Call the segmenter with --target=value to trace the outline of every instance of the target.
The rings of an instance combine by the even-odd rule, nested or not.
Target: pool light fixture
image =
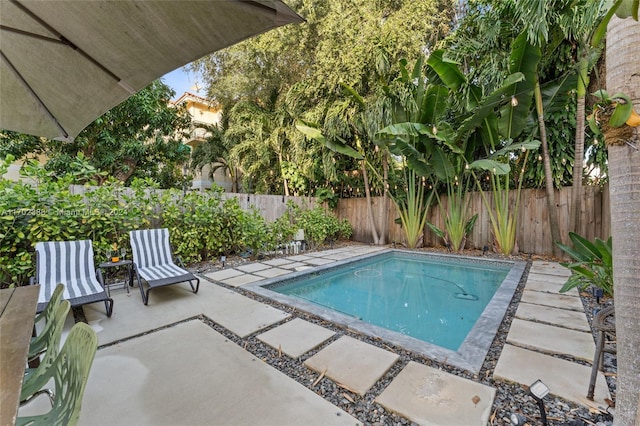
[[[540,410],[542,424],[545,426],[549,423],[547,423],[546,413],[543,400],[544,397],[549,394],[549,388],[539,379],[529,386],[529,394],[536,400]]]

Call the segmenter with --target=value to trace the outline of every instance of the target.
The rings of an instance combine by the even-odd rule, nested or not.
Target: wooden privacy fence
[[[268,222],[273,222],[285,213],[288,200],[301,207],[312,209],[319,205],[314,197],[287,196],[277,195],[250,194],[242,193],[223,193],[222,197],[226,199],[234,197],[238,199],[239,204],[242,209],[246,210],[251,206],[257,208],[263,218]]]
[[[524,189],[521,195],[521,203],[518,219],[517,244],[520,252],[542,255],[551,255],[553,250],[548,221],[548,213],[545,190],[541,189]],[[583,187],[580,235],[590,240],[596,238],[607,239],[610,234],[609,187]],[[321,204],[313,197],[302,197],[237,193],[222,193],[223,198],[237,198],[241,208],[248,209],[250,205],[256,207],[265,220],[271,222],[284,214],[289,200],[302,207],[313,208]],[[365,198],[340,199],[335,214],[342,219],[348,219],[353,228],[353,240],[361,242],[373,242],[369,222]],[[479,192],[468,193],[470,215],[478,213],[478,219],[471,234],[467,239],[466,247],[481,249],[485,246],[492,246],[492,229],[489,215]],[[394,222],[398,215],[395,205],[389,200],[386,212],[381,211],[382,197],[372,197],[372,208],[378,224],[382,217],[388,224],[386,243],[404,243],[404,237],[401,227]],[[571,187],[566,187],[556,191],[557,212],[561,236],[564,243],[568,242],[569,213],[571,198]],[[428,220],[443,230],[444,224],[440,210],[435,203],[430,209]],[[443,246],[442,240],[425,228],[424,245],[429,246]],[[78,185],[71,188],[71,192],[82,194],[90,189]],[[441,201],[446,209],[447,197],[441,195]],[[486,192],[487,199],[493,203],[491,193]],[[515,201],[515,191],[511,191],[510,198]]]
[[[546,202],[546,192],[542,189],[522,189],[517,228],[517,244],[520,252],[543,255],[551,255],[553,250],[548,221],[549,213]],[[581,214],[581,227],[577,233],[591,240],[597,237],[606,240],[610,234],[609,187],[584,187]],[[373,242],[371,234],[365,198],[340,199],[336,212],[338,217],[348,219],[354,228],[353,239],[362,242]],[[471,235],[467,237],[466,247],[481,249],[485,246],[492,247],[492,229],[488,212],[478,192],[468,193],[470,214],[479,214]],[[399,217],[395,206],[390,200],[386,214],[381,215],[382,197],[373,197],[373,210],[375,218],[386,217],[388,228],[386,243],[403,243],[404,237],[401,227],[394,220]],[[568,242],[569,214],[571,199],[571,186],[556,190],[556,204],[560,231],[563,242]],[[428,221],[444,230],[444,223],[439,207],[435,203],[429,210]],[[426,228],[424,242],[425,246],[434,246],[443,245],[442,240]],[[447,197],[441,197],[442,204],[446,209]],[[486,193],[488,201],[493,205],[491,193]],[[515,201],[515,191],[511,191],[510,198]]]
[[[243,210],[248,210],[250,206],[257,208],[261,215],[266,221],[270,222],[274,221],[285,213],[287,202],[291,201],[298,206],[312,209],[319,205],[316,201],[315,197],[308,197],[273,195],[252,194],[242,193],[225,193],[220,194],[222,199],[237,198],[240,206]],[[78,194],[82,195],[89,191],[93,190],[93,187],[89,187],[81,185],[72,185],[69,190],[73,194]],[[135,192],[129,188],[122,188],[122,195],[132,196]],[[165,191],[160,189],[154,189],[160,196]]]

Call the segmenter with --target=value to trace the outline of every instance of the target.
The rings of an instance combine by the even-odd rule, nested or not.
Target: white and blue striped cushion
[[[168,228],[130,231],[130,243],[132,248],[133,260],[136,266],[139,275],[147,281],[151,281],[175,277],[190,274],[185,269],[181,268],[174,263],[171,257],[171,253]]]
[[[38,242],[35,247],[38,257],[36,276],[36,283],[40,285],[38,303],[47,303],[58,283],[63,283],[65,288],[62,299],[72,299],[105,292],[96,277],[93,250],[91,240],[82,240],[80,241],[46,242]]]

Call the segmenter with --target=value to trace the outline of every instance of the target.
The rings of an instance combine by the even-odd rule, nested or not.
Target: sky
[[[162,80],[176,92],[174,101],[186,92],[188,92],[204,96],[204,90],[202,90],[201,82],[199,82],[201,90],[198,92],[195,87],[196,77],[194,73],[186,71],[183,66],[163,76]]]

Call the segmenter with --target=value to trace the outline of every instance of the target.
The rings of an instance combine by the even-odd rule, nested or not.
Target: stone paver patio
[[[148,307],[143,305],[135,287],[129,296],[123,289],[114,291],[115,305],[113,318],[106,318],[102,304],[89,305],[84,308],[87,320],[98,333],[100,347],[87,387],[80,424],[345,424],[357,424],[357,420],[289,377],[267,365],[202,322],[202,315],[242,339],[252,336],[291,358],[304,360],[304,365],[360,395],[365,395],[398,360],[397,354],[348,336],[335,337],[334,331],[301,319],[215,283],[236,287],[308,268],[378,251],[379,247],[341,249],[283,257],[204,274],[200,292],[196,295],[180,285],[153,290]],[[496,379],[528,385],[541,378],[555,395],[584,405],[602,405],[609,392],[601,372],[598,377],[595,404],[585,399],[591,367],[551,356],[566,353],[590,361],[594,346],[578,294],[560,295],[554,290],[560,287],[568,272],[555,263],[534,262],[520,305],[494,373]],[[374,399],[385,408],[419,424],[432,425],[465,424],[486,424],[493,404],[495,389],[416,362],[410,361]],[[304,355],[319,347],[319,351],[305,360]],[[554,334],[548,327],[563,328]]]
[[[343,336],[304,362],[304,366],[323,374],[336,382],[357,393],[363,395],[384,375],[399,358],[399,355],[360,341],[347,336]]]
[[[593,361],[595,345],[580,297],[576,290],[566,293],[558,293],[569,273],[557,263],[535,261],[532,265],[519,307],[510,328],[507,340],[494,371],[494,378],[529,385],[540,378],[549,388],[551,393],[576,403],[592,407],[606,406],[605,398],[611,398],[603,373],[598,372],[594,402],[586,399],[591,371],[591,367],[563,359],[552,355],[569,356],[589,362]]]

